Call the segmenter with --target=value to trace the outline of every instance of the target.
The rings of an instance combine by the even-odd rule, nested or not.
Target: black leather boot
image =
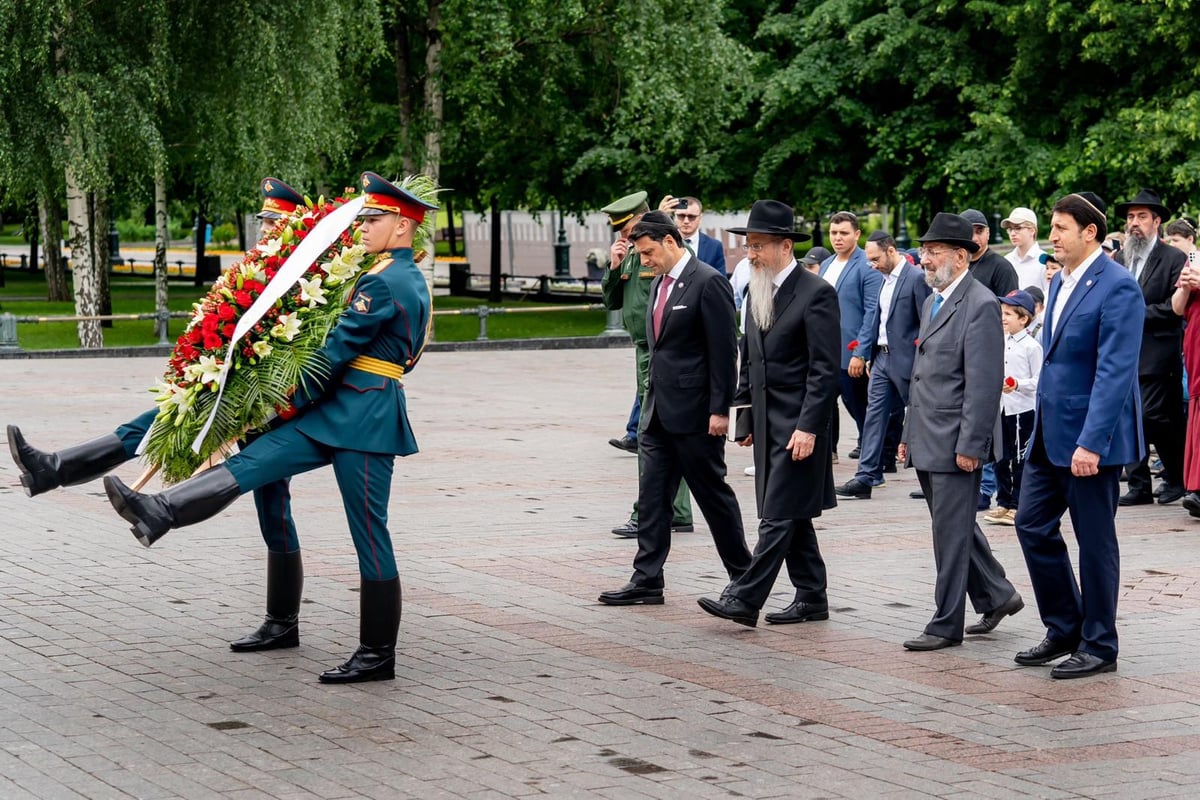
[[[267,557],[267,593],[265,621],[256,631],[229,644],[233,651],[243,652],[297,647],[299,643],[298,632],[298,620],[303,584],[303,573],[301,550],[289,553],[269,551]]]
[[[395,650],[401,613],[401,585],[398,577],[387,581],[374,581],[362,580],[360,598],[360,646],[348,661],[336,668],[323,673],[318,677],[321,683],[348,683],[395,679]]]
[[[132,524],[131,531],[147,548],[171,529],[194,524],[214,516],[235,500],[242,493],[237,482],[227,467],[221,464],[156,494],[142,494],[134,491],[113,475],[104,477],[104,487],[109,500],[119,515]]]
[[[16,426],[10,425],[6,427],[10,452],[20,471],[20,481],[27,495],[31,497],[62,486],[69,486],[87,482],[99,477],[128,459],[124,444],[114,433],[56,452],[48,453],[30,446]]]

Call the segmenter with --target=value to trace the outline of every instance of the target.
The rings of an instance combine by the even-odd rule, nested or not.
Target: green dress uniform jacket
[[[601,282],[604,304],[608,310],[620,310],[622,314],[622,324],[640,350],[648,350],[648,340],[646,326],[646,310],[653,273],[641,265],[637,251],[630,251],[616,270],[610,269],[605,272]],[[644,391],[644,386],[640,385],[638,391]],[[638,384],[644,384],[643,378]]]

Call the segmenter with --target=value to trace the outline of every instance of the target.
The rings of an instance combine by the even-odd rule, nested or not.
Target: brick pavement
[[[634,543],[607,534],[626,517],[634,489],[634,459],[605,444],[623,425],[634,385],[630,350],[430,354],[407,384],[421,454],[397,462],[391,518],[405,593],[397,681],[346,687],[321,687],[314,674],[348,656],[357,641],[357,568],[330,473],[310,473],[293,484],[308,573],[300,649],[233,655],[225,643],[255,626],[262,611],[263,551],[248,498],[206,524],[170,534],[150,551],[142,548],[110,509],[97,482],[28,500],[6,455],[0,468],[0,798],[658,798],[1191,797],[1200,785],[1196,624],[1200,611],[1200,526],[1178,508],[1145,507],[1121,511],[1124,587],[1121,605],[1122,658],[1116,676],[1052,683],[1045,668],[1018,669],[1010,656],[1042,636],[1013,530],[989,527],[993,547],[1030,606],[993,633],[946,652],[908,654],[899,642],[921,630],[931,611],[933,569],[924,504],[907,499],[916,477],[903,471],[869,501],[847,502],[818,521],[834,609],[830,622],[750,630],[706,616],[694,601],[723,587],[720,570],[705,529],[678,537],[667,566],[668,598],[661,607],[608,608],[595,603],[597,593],[627,580]],[[0,362],[0,422],[18,422],[36,445],[63,445],[106,430],[145,407],[158,359]],[[730,475],[753,531],[753,494],[744,450],[729,448]],[[786,605],[791,590],[784,577],[767,608]],[[853,471],[845,460],[836,470],[839,482]]]

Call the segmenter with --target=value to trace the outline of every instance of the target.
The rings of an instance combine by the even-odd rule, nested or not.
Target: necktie
[[[931,309],[930,318],[931,322],[935,318],[944,301],[944,297],[940,294],[936,294]]]
[[[659,291],[659,295],[653,311],[652,320],[654,335],[657,341],[661,330],[662,318],[665,307],[670,291],[675,279],[668,275],[663,278]]]

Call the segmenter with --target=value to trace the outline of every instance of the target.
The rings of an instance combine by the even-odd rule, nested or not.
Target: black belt
[[[889,354],[890,352],[888,345],[877,345],[877,352],[884,354]]]

